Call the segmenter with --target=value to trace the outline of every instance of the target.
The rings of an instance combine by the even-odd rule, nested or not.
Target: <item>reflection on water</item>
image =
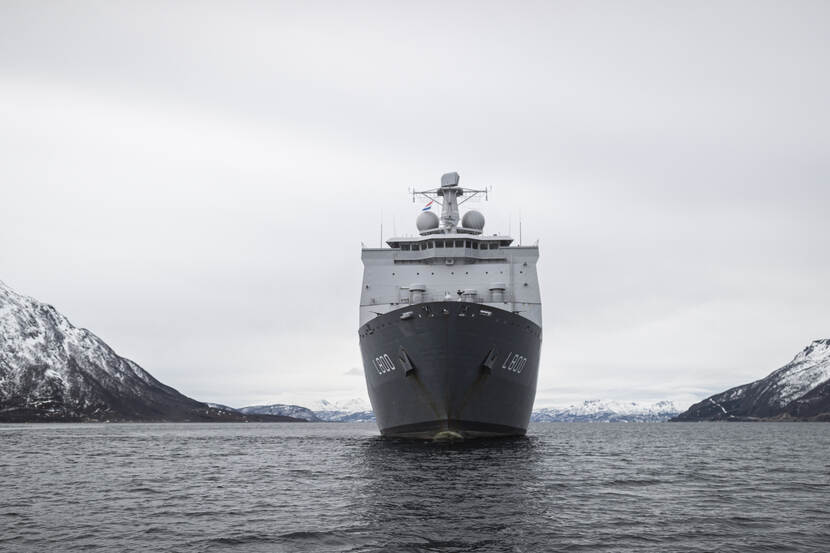
[[[366,525],[377,529],[381,547],[419,548],[427,547],[437,551],[445,551],[455,548],[487,551],[498,548],[500,543],[516,543],[512,539],[526,530],[528,525],[536,524],[544,511],[543,489],[540,485],[539,471],[542,467],[535,437],[449,443],[412,442],[370,438],[357,452],[356,459],[362,465],[360,494],[362,501],[358,509]]]
[[[830,463],[830,424],[578,424],[533,424],[528,437],[451,443],[399,441],[379,438],[373,424],[207,424],[7,425],[0,427],[0,526],[0,551],[70,551],[81,550],[206,552],[543,551],[825,551],[830,539]]]

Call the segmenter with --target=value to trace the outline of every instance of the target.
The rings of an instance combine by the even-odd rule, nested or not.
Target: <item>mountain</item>
[[[316,416],[323,421],[332,422],[373,422],[376,420],[371,407],[368,402],[362,399],[357,398],[341,402],[330,402],[324,399],[310,404],[309,408],[313,410]]]
[[[581,404],[560,408],[547,408],[535,410],[531,418],[532,422],[663,422],[681,412],[674,403],[667,401],[652,403],[623,402],[591,400]],[[323,399],[304,406],[281,404],[253,406],[240,408],[239,412],[249,414],[269,414],[286,415],[316,422],[374,422],[375,418],[370,406],[365,400],[357,399],[335,403]]]
[[[812,342],[789,363],[760,380],[732,388],[693,405],[686,411],[675,417],[672,421],[717,421],[721,420],[796,419],[830,420],[830,339],[820,339]]]
[[[532,411],[531,422],[663,422],[678,414],[680,410],[673,402],[663,401],[652,403],[589,400],[582,403],[565,407],[542,408]]]
[[[323,399],[309,403],[307,407],[290,404],[277,404],[242,407],[237,411],[247,414],[262,414],[285,415],[304,419],[310,422],[374,422],[375,418],[371,407],[365,400],[355,399],[334,403]]]
[[[287,416],[305,420],[309,422],[319,422],[323,419],[318,418],[314,412],[307,408],[296,405],[277,404],[265,405],[250,406],[237,409],[239,413],[254,415],[270,415]]]
[[[285,417],[250,417],[232,410],[213,407],[185,396],[157,380],[133,361],[119,356],[104,342],[88,330],[76,327],[53,307],[17,293],[0,281],[0,422],[53,421],[117,421],[134,420],[157,421],[207,421],[296,420]]]

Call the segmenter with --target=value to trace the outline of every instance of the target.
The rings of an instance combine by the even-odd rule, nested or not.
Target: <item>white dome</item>
[[[424,211],[418,215],[416,221],[416,225],[419,231],[422,232],[430,230],[437,229],[439,225],[439,220],[438,216],[434,213],[430,211]]]
[[[478,211],[474,210],[470,210],[465,213],[462,219],[462,227],[464,228],[477,230],[482,231],[485,223],[485,219],[482,213]]]

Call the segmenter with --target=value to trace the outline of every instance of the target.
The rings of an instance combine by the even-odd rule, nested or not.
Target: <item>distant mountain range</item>
[[[217,408],[192,399],[161,383],[134,362],[119,356],[105,343],[90,331],[74,326],[52,306],[18,294],[0,281],[0,422],[57,421],[250,421],[289,421],[298,420],[282,416],[245,415],[234,410]]]
[[[531,422],[663,422],[678,414],[680,410],[674,403],[666,401],[647,403],[592,400],[564,407],[538,409],[534,411],[531,418]],[[324,400],[313,403],[307,407],[291,404],[258,405],[240,408],[239,412],[247,414],[268,414],[283,415],[300,418],[313,422],[368,422],[376,420],[370,406],[364,400],[354,399],[346,402],[334,403]]]
[[[612,401],[588,400],[580,404],[576,404],[565,407],[542,408],[532,411],[531,422],[661,422],[666,421],[679,413],[680,409],[671,401],[661,401],[654,403],[647,403]]]
[[[375,422],[375,417],[369,404],[361,399],[354,399],[343,402],[333,403],[324,399],[309,404],[309,408],[291,404],[278,404],[251,406],[238,409],[239,412],[246,414],[260,414],[283,415],[302,418],[311,422]]]
[[[777,420],[821,420],[830,421],[830,339],[821,339],[814,341],[796,355],[791,362],[762,379],[726,390],[691,406],[688,410],[674,417],[672,421]]]

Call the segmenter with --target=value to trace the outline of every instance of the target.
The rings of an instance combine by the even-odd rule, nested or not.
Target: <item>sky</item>
[[[462,185],[492,189],[488,202],[475,205],[487,218],[486,232],[516,232],[521,217],[524,242],[539,242],[544,331],[536,406],[604,399],[690,403],[726,388],[759,378],[785,363],[812,340],[830,336],[830,3],[818,1],[632,2],[38,2],[0,1],[0,279],[19,292],[49,303],[164,382],[197,399],[235,405],[366,397],[357,337],[361,242],[375,247],[383,233],[411,234],[421,204],[413,204],[408,189],[438,187],[442,172],[459,171]]]

